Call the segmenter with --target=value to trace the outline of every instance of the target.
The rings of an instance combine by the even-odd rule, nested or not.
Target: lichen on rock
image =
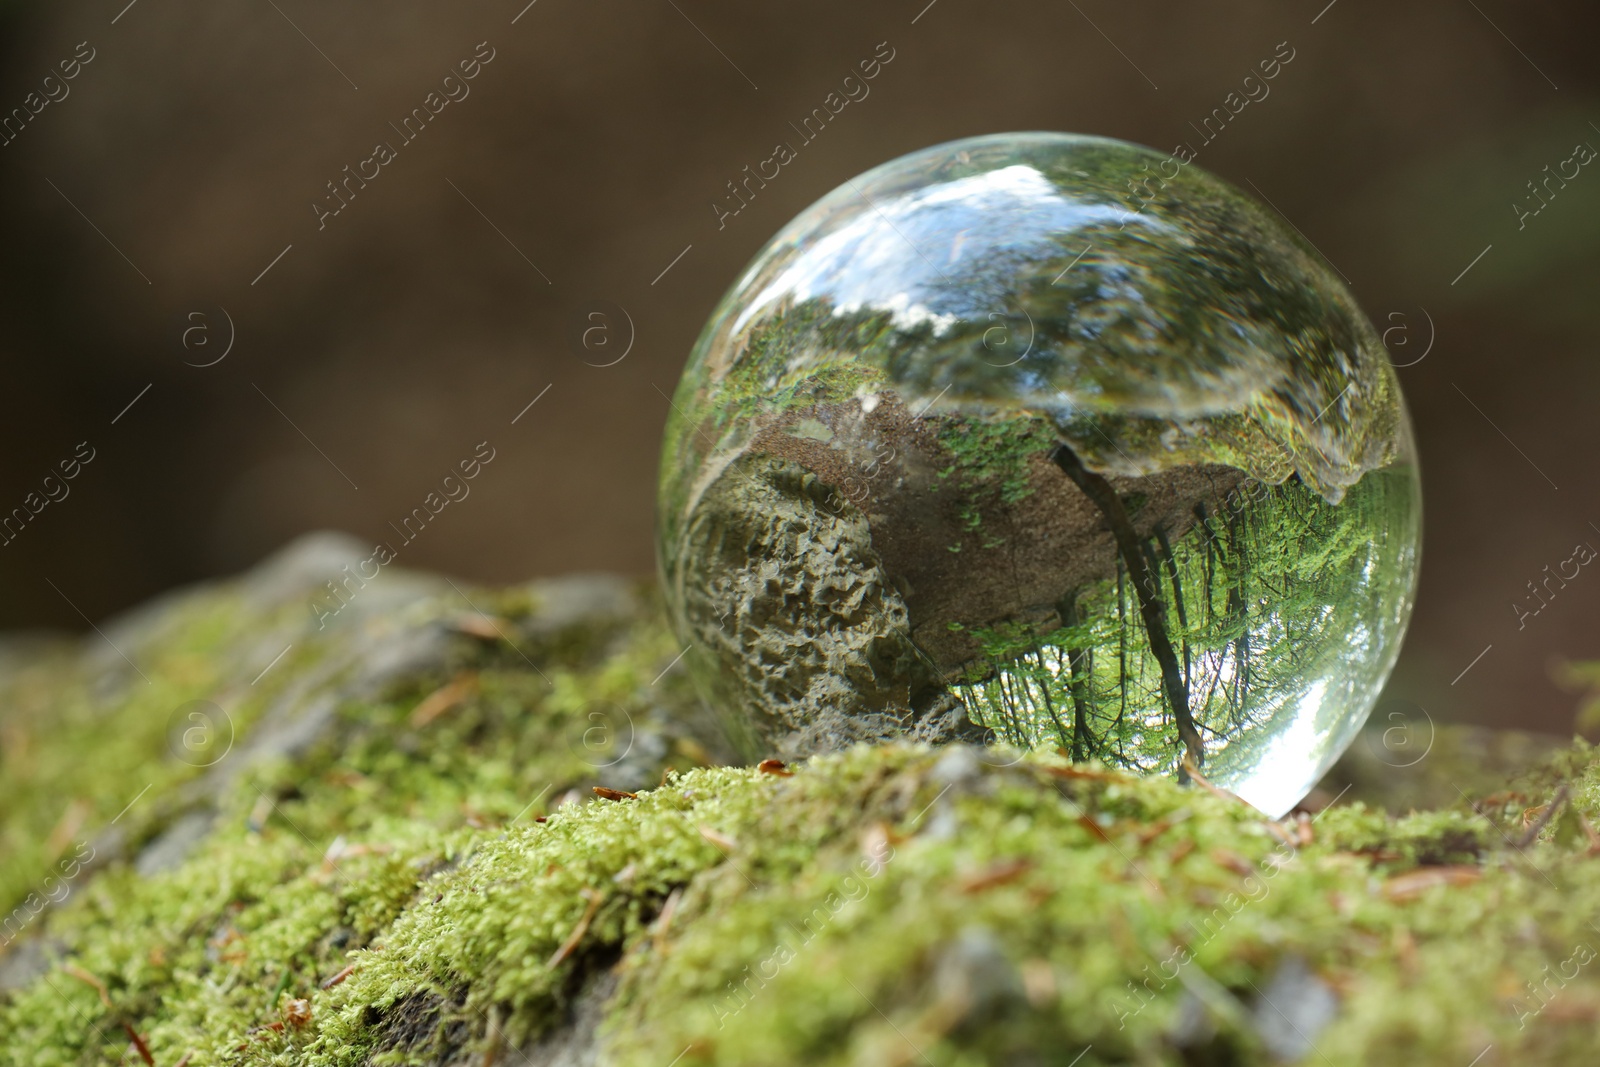
[[[895,737],[939,741],[985,735],[945,691],[936,669],[913,639],[905,600],[881,568],[866,516],[801,465],[780,458],[736,459],[730,476],[711,486],[687,528],[670,572],[680,588],[680,631],[694,635],[686,656],[708,692],[716,693],[728,748],[746,758],[760,758],[764,737],[780,738],[778,754],[787,759]],[[737,677],[723,674],[729,663],[737,665]]]

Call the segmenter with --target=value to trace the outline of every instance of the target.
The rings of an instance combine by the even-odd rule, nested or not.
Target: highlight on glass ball
[[[847,182],[799,215],[763,248],[717,307],[693,350],[668,418],[659,501],[659,556],[669,610],[702,693],[721,714],[730,744],[750,758],[797,758],[866,740],[971,741],[1051,752],[1145,775],[1202,775],[1274,817],[1290,810],[1356,736],[1393,666],[1412,607],[1419,558],[1420,500],[1414,445],[1400,390],[1377,333],[1321,255],[1271,211],[1182,157],[1100,137],[1020,132],[958,141],[909,154]]]

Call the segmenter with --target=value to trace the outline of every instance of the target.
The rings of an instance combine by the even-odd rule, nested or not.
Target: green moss
[[[12,912],[31,893],[46,893],[42,880],[92,829],[105,826],[144,790],[159,797],[202,775],[204,768],[172,758],[171,741],[188,723],[172,718],[179,707],[192,700],[224,696],[234,732],[243,733],[311,657],[292,654],[257,687],[245,684],[274,653],[259,657],[258,639],[270,646],[275,633],[304,627],[305,609],[299,602],[263,613],[243,610],[236,594],[216,593],[178,597],[136,644],[123,644],[126,660],[102,643],[92,656],[80,656],[73,645],[51,646],[41,656],[19,655],[16,664],[0,675],[0,704],[7,708],[0,730],[0,855],[0,914]],[[121,826],[132,841],[148,836],[156,813],[147,805],[130,810]]]
[[[1492,1043],[1491,1062],[1578,1062],[1595,1044],[1600,995],[1591,963],[1600,875],[1583,822],[1600,823],[1600,759],[1581,741],[1485,800],[1396,818],[1357,804],[1328,809],[1313,822],[1268,823],[1246,806],[1175,784],[999,752],[883,746],[814,759],[787,777],[738,768],[692,768],[697,747],[671,725],[691,710],[676,671],[657,678],[678,649],[644,616],[516,631],[533,600],[482,597],[520,636],[516,647],[462,638],[446,662],[339,705],[332,728],[296,755],[250,764],[215,802],[211,832],[180,867],[143,877],[125,860],[84,876],[64,905],[40,916],[22,938],[55,954],[46,973],[0,1000],[0,1044],[16,1062],[47,1065],[125,1062],[125,1021],[146,1038],[158,1065],[289,1064],[433,1063],[469,1057],[490,1041],[524,1046],[568,1027],[581,992],[614,980],[600,1036],[603,1061],[620,1065],[1071,1062],[1268,1064],[1275,1056],[1256,1018],[1275,979],[1302,965],[1337,1008],[1327,1028],[1313,1027],[1314,1059],[1333,1064],[1469,1063]],[[661,783],[623,801],[593,800],[588,785],[617,785],[625,773]],[[1574,805],[1527,841],[1525,826],[1563,785]],[[269,1030],[299,998],[310,1001],[310,1021]],[[312,648],[279,685],[292,685],[321,661]],[[172,672],[173,656],[152,646],[142,668]],[[54,738],[39,734],[40,763],[59,767]],[[415,618],[440,618],[443,607],[419,605]],[[458,702],[434,696],[455,684]]]
[[[939,423],[939,443],[953,458],[952,464],[938,474],[942,479],[957,474],[959,488],[969,493],[992,492],[1007,504],[1015,504],[1033,493],[1029,480],[1030,468],[1035,459],[1054,445],[1055,435],[1043,417],[1018,417],[983,419],[963,416],[944,419]],[[968,511],[976,512],[976,503]],[[978,525],[969,520],[969,527]]]
[[[1344,1001],[1340,1017],[1314,1043],[1334,1063],[1468,1062],[1491,1042],[1519,1062],[1565,1062],[1594,1039],[1592,983],[1561,991],[1568,1009],[1524,1029],[1518,1019],[1540,1003],[1525,988],[1584,944],[1600,944],[1578,899],[1594,899],[1600,873],[1583,854],[1536,846],[1526,868],[1482,817],[1462,812],[1427,813],[1393,823],[1360,807],[1333,811],[1313,826],[1311,844],[1285,845],[1247,810],[1161,782],[1058,785],[1047,771],[1028,764],[989,772],[942,817],[901,819],[935,792],[925,776],[930,757],[858,752],[825,767],[837,784],[868,768],[900,772],[854,803],[890,821],[893,855],[878,867],[861,861],[853,834],[839,835],[796,879],[708,887],[681,936],[633,960],[612,1046],[623,1063],[663,1062],[688,1048],[684,1063],[1014,1062],[1049,1049],[1066,1061],[1088,1046],[1095,1062],[1177,1062],[1174,1033],[1186,999],[1211,1004],[1210,1054],[1234,1062],[1265,1062],[1261,1041],[1244,1021],[1282,961],[1302,958]],[[1470,886],[1439,885],[1409,899],[1385,879],[1424,863],[1479,864],[1483,879]],[[992,953],[996,966],[972,965],[974,942]]]
[[[989,419],[962,416],[938,420],[940,445],[954,461],[935,474],[942,481],[952,479],[965,504],[958,515],[965,530],[978,534],[983,526],[985,507],[993,507],[997,501],[1010,506],[1032,495],[1030,472],[1032,464],[1056,442],[1045,419],[1029,416]],[[991,550],[1004,546],[1008,539],[986,533],[977,539],[982,549]],[[961,552],[961,541],[946,547],[952,552]],[[936,493],[940,488],[939,481],[931,487]]]

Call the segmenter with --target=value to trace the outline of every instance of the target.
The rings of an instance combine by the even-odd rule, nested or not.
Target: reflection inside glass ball
[[[790,222],[758,255],[713,314],[692,355],[669,415],[659,499],[659,554],[669,612],[732,747],[747,757],[795,758],[868,739],[1001,742],[1149,774],[1183,774],[1186,764],[1273,816],[1289,810],[1355,737],[1392,667],[1414,598],[1421,513],[1413,443],[1397,382],[1376,332],[1315,250],[1259,205],[1188,162],[1118,141],[1033,132],[977,138],[913,153],[850,181]]]

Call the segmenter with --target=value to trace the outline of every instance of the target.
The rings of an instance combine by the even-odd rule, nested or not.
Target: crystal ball
[[[1203,776],[1275,817],[1293,808],[1358,733],[1393,666],[1412,607],[1419,561],[1420,487],[1408,414],[1380,337],[1319,252],[1268,209],[1179,155],[1096,137],[1034,132],[975,137],[911,153],[848,181],[800,214],[765,245],[719,303],[694,348],[668,413],[658,500],[658,556],[668,612],[728,749],[748,758],[798,758],[863,741],[969,742],[1048,752],[1145,775]]]

